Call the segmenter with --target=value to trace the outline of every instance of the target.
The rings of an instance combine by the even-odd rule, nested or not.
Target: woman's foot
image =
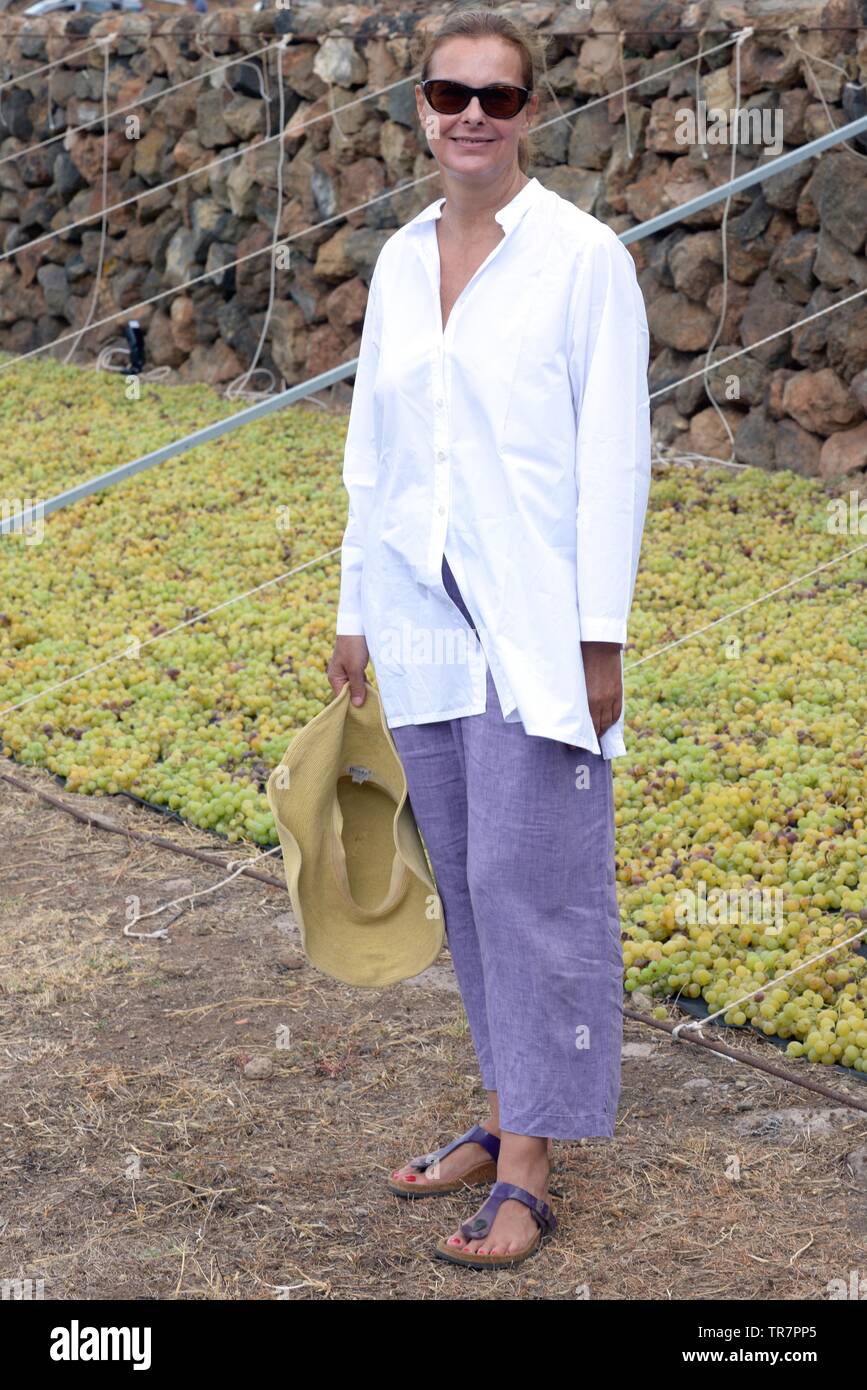
[[[439,1180],[458,1179],[481,1163],[490,1160],[490,1154],[479,1144],[470,1142],[462,1145],[421,1173],[407,1164],[391,1173],[392,1178],[414,1183],[421,1187],[427,1182]],[[481,1123],[481,1128],[500,1138],[500,1129],[489,1119]],[[549,1161],[553,1154],[553,1144],[550,1138],[547,1142],[547,1153]],[[501,1177],[498,1167],[498,1178]],[[510,1178],[503,1180],[516,1181]]]
[[[420,1188],[431,1182],[458,1179],[482,1163],[491,1162],[491,1155],[481,1144],[470,1142],[460,1145],[445,1157],[421,1172],[407,1164],[391,1173],[392,1179],[400,1179],[415,1184]],[[488,1120],[481,1123],[480,1127],[499,1138],[499,1130]]]
[[[497,1180],[518,1186],[547,1201],[552,1143],[536,1137],[520,1135],[506,1131],[503,1135],[497,1169]],[[507,1199],[499,1208],[490,1231],[485,1237],[468,1241],[459,1230],[447,1240],[448,1246],[466,1253],[497,1254],[516,1254],[526,1247],[535,1233],[537,1224],[529,1208],[519,1200]]]

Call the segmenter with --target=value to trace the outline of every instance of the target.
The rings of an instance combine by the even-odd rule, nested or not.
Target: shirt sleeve
[[[648,387],[649,335],[645,307],[631,254],[615,234],[603,238],[590,249],[587,271],[578,274],[572,296],[569,329],[570,373],[576,400],[577,588],[581,640],[624,644],[638,564],[650,482],[650,420]]]
[[[349,498],[348,517],[341,548],[341,579],[336,624],[337,635],[363,635],[361,611],[361,588],[366,522],[375,487],[378,464],[373,391],[380,350],[382,314],[379,287],[379,260],[377,260],[370,283],[351,404],[344,456],[343,479]]]

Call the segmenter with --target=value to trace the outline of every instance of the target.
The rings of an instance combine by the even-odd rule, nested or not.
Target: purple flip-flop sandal
[[[537,1225],[536,1233],[522,1250],[506,1255],[463,1253],[460,1248],[447,1245],[445,1237],[441,1238],[434,1251],[436,1257],[475,1269],[504,1268],[514,1267],[538,1252],[546,1236],[555,1230],[556,1219],[547,1202],[514,1184],[498,1181],[494,1185],[489,1196],[476,1214],[461,1224],[460,1231],[467,1241],[481,1239],[490,1232],[500,1205],[508,1199],[520,1200],[529,1208]]]
[[[479,1125],[475,1125],[464,1134],[436,1151],[410,1159],[408,1164],[421,1173],[438,1164],[441,1159],[461,1145],[472,1142],[482,1145],[492,1157],[480,1162],[461,1176],[445,1179],[430,1178],[419,1184],[403,1179],[391,1178],[388,1185],[390,1190],[398,1196],[416,1198],[460,1192],[464,1187],[471,1187],[490,1183],[496,1179],[496,1168],[500,1147],[500,1139]]]

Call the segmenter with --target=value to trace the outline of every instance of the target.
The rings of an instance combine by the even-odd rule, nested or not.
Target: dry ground
[[[417,981],[379,992],[347,988],[306,967],[285,892],[241,877],[185,909],[170,928],[170,940],[133,940],[122,933],[129,895],[139,896],[142,910],[217,882],[221,870],[80,823],[0,780],[0,1055],[3,1065],[0,1164],[0,1278],[44,1278],[46,1299],[615,1299],[826,1299],[829,1279],[867,1278],[867,1176],[852,1152],[867,1143],[867,1114],[829,1104],[804,1091],[627,1021],[620,1112],[615,1140],[556,1144],[552,1185],[560,1231],[542,1253],[512,1273],[456,1270],[429,1257],[434,1240],[479,1205],[480,1195],[405,1203],[387,1193],[383,1183],[391,1167],[454,1136],[483,1114],[483,1096],[448,956]],[[68,798],[130,827],[237,856],[240,851],[123,800]],[[833,1070],[809,1069],[844,1095],[865,1096],[867,1087]],[[53,778],[0,759],[0,769],[62,796]],[[781,1055],[758,1038],[739,1036],[736,1045],[778,1062]],[[269,1058],[271,1075],[251,1080],[243,1068],[252,1058]],[[140,923],[144,931],[162,924],[166,915]],[[281,876],[279,857],[261,866]]]

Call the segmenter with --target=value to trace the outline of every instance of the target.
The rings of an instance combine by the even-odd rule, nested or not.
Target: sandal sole
[[[434,1256],[457,1265],[478,1270],[513,1268],[539,1253],[543,1244],[543,1238],[540,1234],[522,1251],[510,1256],[480,1255],[476,1254],[463,1258],[460,1253],[448,1247],[443,1238],[434,1249]]]
[[[469,1170],[463,1177],[449,1180],[424,1181],[420,1184],[403,1184],[393,1181],[388,1182],[388,1188],[394,1195],[413,1199],[454,1194],[460,1192],[464,1189],[488,1184],[496,1179],[496,1164],[488,1163]]]

